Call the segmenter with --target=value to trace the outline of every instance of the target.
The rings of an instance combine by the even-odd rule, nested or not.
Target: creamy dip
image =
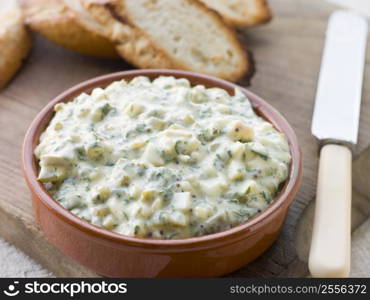
[[[56,104],[55,115],[41,137],[35,153],[40,165],[39,179],[59,203],[74,214],[93,224],[124,235],[167,239],[197,236],[216,232],[230,228],[246,221],[269,205],[287,178],[291,157],[286,137],[254,112],[249,101],[238,88],[232,97],[225,90],[217,88],[208,89],[201,85],[192,87],[187,79],[176,79],[172,77],[160,77],[152,81],[145,77],[136,77],[128,83],[123,80],[112,83],[105,89],[95,88],[90,95],[83,93],[71,102]]]

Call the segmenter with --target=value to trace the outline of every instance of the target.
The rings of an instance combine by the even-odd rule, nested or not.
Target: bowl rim
[[[129,70],[116,72],[92,78],[75,85],[60,94],[52,100],[39,112],[30,125],[25,136],[22,149],[22,167],[24,176],[31,191],[41,202],[59,218],[76,228],[96,238],[142,247],[170,247],[205,245],[211,242],[219,242],[226,238],[233,236],[237,238],[248,233],[252,234],[270,218],[284,205],[289,206],[298,191],[302,178],[302,156],[296,135],[293,129],[283,116],[267,102],[247,89],[225,80],[210,76],[186,71],[166,69],[142,69],[140,70]],[[137,76],[146,76],[153,78],[160,76],[173,76],[177,78],[186,78],[190,81],[199,80],[209,86],[219,87],[225,89],[232,89],[239,88],[245,94],[259,114],[287,136],[292,158],[288,177],[279,193],[266,208],[245,222],[229,229],[214,233],[195,237],[176,239],[164,239],[142,238],[122,235],[94,225],[76,216],[59,204],[37,179],[36,166],[36,160],[34,156],[34,147],[39,141],[39,136],[45,129],[54,114],[53,109],[56,103],[70,101],[83,92],[90,93],[95,87],[105,87],[111,82],[123,79],[130,79]],[[44,121],[46,127],[39,129]]]

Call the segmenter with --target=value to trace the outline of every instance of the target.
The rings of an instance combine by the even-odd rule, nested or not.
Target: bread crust
[[[235,31],[231,27],[226,25],[218,14],[210,10],[202,3],[196,0],[185,0],[191,5],[197,6],[197,8],[201,10],[206,14],[208,14],[228,38],[240,58],[240,63],[235,71],[231,72],[208,73],[204,70],[195,70],[185,64],[179,59],[170,54],[167,50],[152,39],[148,34],[141,30],[127,11],[125,7],[125,0],[96,0],[100,2],[104,1],[106,6],[112,6],[116,14],[130,26],[137,29],[142,34],[140,35],[145,36],[154,49],[164,55],[170,63],[170,68],[176,68],[191,71],[195,71],[223,78],[224,79],[234,81],[238,80],[246,74],[249,68],[249,64],[245,49],[238,39]],[[140,67],[144,66],[138,65]]]
[[[83,54],[100,57],[114,58],[118,56],[114,44],[99,32],[92,30],[86,26],[82,20],[83,16],[74,11],[61,0],[19,0],[25,17],[25,23],[34,31],[40,34],[49,40],[63,47]]]
[[[254,0],[256,9],[252,14],[246,11],[241,16],[237,17],[230,14],[224,10],[218,9],[205,0],[198,0],[205,4],[208,8],[213,10],[217,12],[226,22],[232,26],[237,27],[251,27],[256,26],[267,23],[272,19],[272,13],[267,1],[268,0]],[[217,0],[220,1],[228,1],[226,0]]]
[[[18,6],[15,4],[12,8],[2,12],[0,6],[0,47],[1,51],[0,62],[0,89],[2,89],[13,77],[21,66],[23,60],[28,54],[31,48],[31,38],[23,24],[23,19]]]
[[[171,61],[167,57],[160,49],[155,48],[149,39],[143,34],[137,33],[135,38],[134,36],[133,39],[135,41],[118,44],[116,48],[119,54],[126,60],[130,63],[138,67],[143,68],[157,68],[170,69],[175,67]]]

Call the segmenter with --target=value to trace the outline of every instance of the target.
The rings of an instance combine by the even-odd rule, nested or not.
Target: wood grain
[[[352,257],[356,257],[356,260],[352,261],[352,267],[350,277],[363,277],[370,278],[370,261],[369,257],[370,249],[370,219],[369,219],[364,223],[353,233],[352,250]]]
[[[305,209],[314,197],[316,182],[318,143],[310,134],[311,117],[327,19],[334,7],[320,1],[300,0],[275,0],[270,2],[276,17],[269,25],[241,31],[248,43],[248,48],[253,51],[257,70],[250,89],[264,98],[281,111],[296,130],[304,154],[304,177],[302,187],[291,207],[282,233],[278,241],[258,260],[235,273],[231,276],[255,277],[286,276],[303,276],[307,274],[304,250],[300,251],[302,243],[296,242],[300,220],[309,215]],[[28,126],[39,110],[53,98],[65,89],[79,82],[98,75],[130,68],[127,64],[121,61],[99,59],[82,56],[60,48],[36,36],[33,50],[24,67],[8,88],[0,92],[0,235],[39,261],[57,276],[97,276],[95,274],[67,258],[46,241],[33,218],[29,193],[22,177],[19,164],[22,140]],[[360,160],[370,141],[370,69],[369,64],[370,50],[368,48],[359,142],[354,154]],[[367,207],[369,201],[366,195],[370,192],[368,183],[363,180],[354,186],[362,200],[355,203]],[[355,163],[355,174],[364,174],[363,164]],[[361,217],[362,222],[370,213],[365,208],[361,210],[365,212]]]

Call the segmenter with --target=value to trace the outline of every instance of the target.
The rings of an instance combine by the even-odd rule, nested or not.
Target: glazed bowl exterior
[[[162,75],[188,79],[192,85],[201,84],[206,86],[223,88],[232,94],[236,85],[226,81],[212,77],[183,71],[167,70],[134,70],[115,73],[95,78],[72,87],[51,101],[37,116],[29,128],[24,141],[22,156],[24,176],[32,194],[34,212],[37,220],[51,243],[74,260],[101,275],[112,277],[212,277],[224,275],[240,268],[255,259],[271,246],[280,232],[289,207],[299,188],[302,176],[302,159],[296,136],[288,122],[268,103],[246,89],[242,89],[251,102],[256,112],[271,123],[280,131],[286,134],[291,149],[292,161],[288,178],[280,193],[267,208],[246,222],[231,229],[213,234],[191,238],[167,240],[130,237],[111,232],[93,225],[79,218],[61,206],[37,180],[38,164],[33,152],[38,143],[40,135],[46,128],[54,113],[53,108],[56,103],[70,101],[83,92],[90,93],[95,87],[104,87],[117,80],[124,79],[128,80],[137,76],[147,76],[152,79]]]

